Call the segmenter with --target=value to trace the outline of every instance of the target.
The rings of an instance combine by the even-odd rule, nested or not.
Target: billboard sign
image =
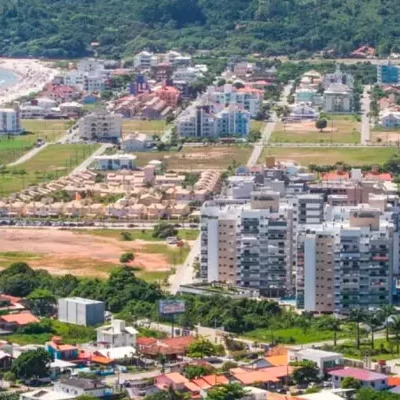
[[[162,315],[170,315],[181,314],[185,312],[185,302],[182,300],[160,300],[159,303],[159,314]]]

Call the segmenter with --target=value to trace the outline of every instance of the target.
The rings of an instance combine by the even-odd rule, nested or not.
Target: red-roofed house
[[[342,380],[347,377],[351,377],[360,382],[362,387],[372,388],[376,390],[382,390],[388,388],[388,376],[383,374],[371,371],[365,369],[353,368],[345,368],[341,369],[328,372],[332,377],[333,388],[340,388]]]
[[[151,357],[155,357],[161,354],[165,355],[169,358],[175,358],[180,355],[184,355],[188,349],[189,345],[195,341],[195,338],[192,336],[185,336],[183,337],[178,337],[156,340],[153,342],[149,342],[149,344],[143,344],[142,340],[140,344],[139,338],[138,350],[143,354]]]
[[[162,390],[166,390],[170,387],[177,391],[183,391],[185,388],[185,384],[189,382],[187,378],[180,374],[176,372],[172,372],[172,373],[165,374],[158,376],[154,378],[154,382],[155,386]]]
[[[176,108],[178,104],[181,94],[179,90],[174,87],[170,86],[163,86],[163,87],[156,91],[155,93],[157,97],[166,102],[167,106],[168,106],[172,108]]]
[[[69,344],[62,344],[62,337],[53,336],[50,342],[46,342],[46,349],[51,355],[53,359],[70,360],[76,360],[78,357],[79,351],[77,347]]]
[[[349,180],[350,176],[349,173],[342,171],[337,171],[335,172],[328,172],[323,174],[322,176],[322,180],[325,181],[345,181]]]
[[[367,58],[374,57],[375,55],[375,49],[369,46],[362,46],[351,53],[350,56],[356,58]]]
[[[369,180],[386,181],[392,181],[392,175],[389,173],[375,173],[371,172],[365,174],[365,179]]]
[[[265,383],[281,383],[283,379],[289,376],[293,370],[293,367],[287,366],[279,366],[277,367],[272,367],[255,370],[240,369],[236,368],[231,370],[232,376],[243,385],[251,385],[258,382]]]
[[[74,88],[70,86],[59,84],[54,84],[50,83],[45,86],[43,93],[42,91],[42,96],[47,97],[51,99],[60,103],[68,102],[76,99],[80,97],[80,93]]]
[[[28,325],[32,323],[38,323],[39,319],[31,313],[26,311],[24,312],[0,316],[0,327],[6,329],[10,329],[14,330],[18,328],[18,327],[22,327]]]

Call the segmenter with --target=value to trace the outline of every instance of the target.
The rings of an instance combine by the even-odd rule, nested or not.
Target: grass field
[[[121,234],[123,232],[128,232],[132,235],[132,240],[138,240],[160,242],[165,242],[165,239],[154,238],[152,235],[154,230],[150,229],[137,230],[129,229],[125,230],[121,229],[95,229],[91,230],[75,230],[77,233],[93,235],[101,237],[107,237],[116,239],[123,242]],[[178,236],[184,240],[196,240],[198,236],[199,231],[195,229],[178,229]]]
[[[144,120],[124,120],[122,126],[123,134],[133,133],[136,132],[140,132],[153,135],[154,134],[160,135],[164,133],[170,126],[165,121],[161,120],[154,120],[150,121]]]
[[[35,156],[26,162],[17,166],[9,168],[9,173],[0,175],[0,197],[20,190],[34,184],[55,179],[66,174],[92,154],[98,147],[98,145],[83,145],[85,144],[62,145],[52,144],[45,148]]]
[[[157,159],[165,162],[167,170],[185,170],[186,172],[210,169],[217,169],[224,170],[234,162],[238,165],[242,165],[246,164],[252,150],[252,147],[248,145],[229,145],[225,146],[211,146],[189,147],[185,147],[179,152],[156,152],[136,153],[138,167],[145,166],[149,161]]]
[[[335,164],[337,162],[343,162],[355,166],[377,163],[378,164],[384,164],[392,155],[397,153],[397,149],[393,147],[385,148],[330,148],[323,147],[319,148],[268,148],[264,149],[259,160],[263,162],[266,156],[274,156],[278,160],[292,160],[306,166],[310,164],[329,165]]]
[[[273,339],[277,339],[280,338],[282,343],[290,343],[301,344],[324,341],[329,340],[333,340],[333,336],[332,332],[328,331],[314,330],[309,330],[305,332],[300,328],[294,327],[296,328],[272,330],[268,329],[257,329],[253,331],[246,333],[247,338],[255,339],[259,341],[265,341],[269,342]],[[338,337],[343,337],[343,335],[341,336],[338,335]]]
[[[251,120],[250,123],[250,130],[262,131],[266,124],[266,121]]]
[[[329,120],[327,128],[321,132],[315,128],[315,122],[284,124],[281,122],[277,122],[275,129],[270,138],[270,142],[279,143],[360,143],[360,123],[353,118],[344,120],[342,115],[342,119],[335,119]]]
[[[39,137],[47,141],[54,142],[64,135],[67,129],[71,127],[73,123],[72,121],[49,120],[21,120],[21,127],[26,130],[27,133],[22,135],[6,137],[0,137],[0,165],[4,165],[12,162],[16,160],[33,148],[34,144]]]

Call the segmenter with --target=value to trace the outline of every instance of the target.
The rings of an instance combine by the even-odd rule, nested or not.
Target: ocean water
[[[14,84],[18,81],[19,78],[17,74],[13,73],[12,71],[6,70],[0,68],[0,88],[5,88],[10,86]]]

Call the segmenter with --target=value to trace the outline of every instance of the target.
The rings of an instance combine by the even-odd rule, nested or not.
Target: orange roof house
[[[175,372],[171,372],[173,373],[163,374],[158,376],[154,378],[154,382],[155,386],[162,390],[169,389],[167,388],[171,387],[175,390],[182,390],[186,387],[185,386],[189,381],[188,379],[179,373]]]
[[[258,382],[266,383],[271,382],[280,382],[280,380],[290,375],[293,369],[292,367],[288,366],[280,366],[276,367],[272,367],[256,370],[252,370],[236,371],[236,373],[231,371],[232,374],[235,379],[244,385],[251,385]]]
[[[149,344],[143,344],[146,342],[142,340],[138,345],[139,351],[143,354],[151,356],[156,356],[159,354],[163,354],[172,357],[185,354],[190,344],[194,342],[195,338],[192,336],[185,336],[181,337],[169,338],[160,340],[156,340],[152,342],[148,341]]]
[[[10,324],[11,325],[15,325],[18,327],[25,326],[32,323],[38,323],[40,320],[30,312],[20,312],[22,313],[11,314],[0,316],[0,323]]]

